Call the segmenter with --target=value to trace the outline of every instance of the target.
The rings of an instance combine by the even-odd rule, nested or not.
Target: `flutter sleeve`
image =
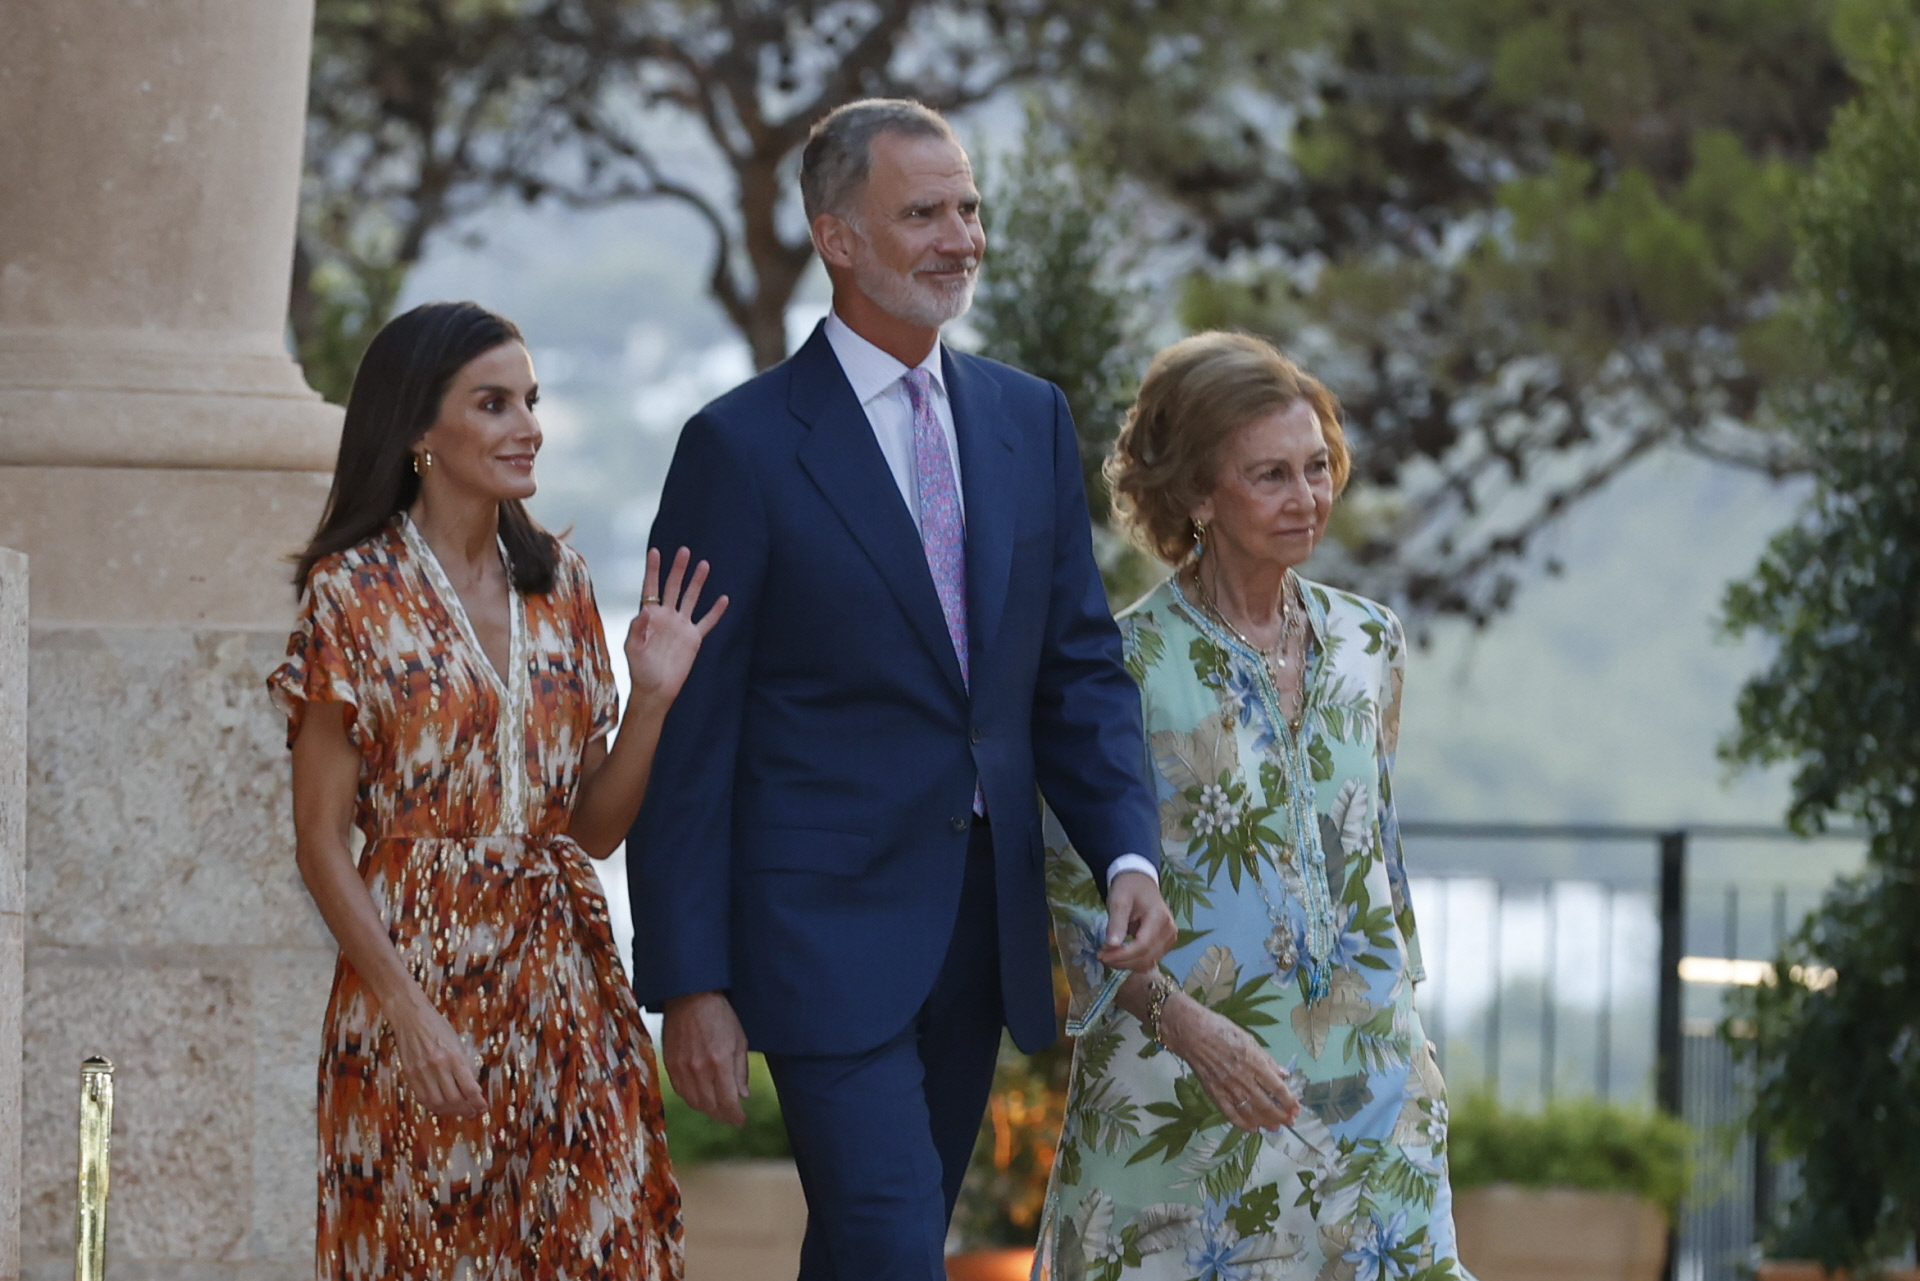
[[[1416,983],[1424,981],[1426,974],[1410,896],[1400,828],[1391,777],[1398,741],[1405,668],[1405,639],[1399,619],[1388,611],[1383,636],[1385,678],[1379,699],[1380,720],[1377,738],[1379,817],[1381,839],[1389,880],[1395,921],[1404,942],[1409,979]]]
[[[351,593],[342,571],[317,565],[302,594],[296,626],[290,635],[286,660],[266,678],[271,700],[287,715],[289,748],[297,738],[308,705],[315,703],[341,703],[346,709],[345,721],[350,741],[358,748],[361,743],[361,666],[351,624]]]
[[[583,656],[582,680],[591,716],[590,741],[601,739],[616,728],[619,718],[619,703],[602,619],[584,558],[568,547],[565,552],[568,570],[573,582],[574,623]]]

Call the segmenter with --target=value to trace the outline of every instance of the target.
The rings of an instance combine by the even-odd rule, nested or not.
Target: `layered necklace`
[[[1270,648],[1256,645],[1233,623],[1219,606],[1201,564],[1194,567],[1194,577],[1203,610],[1246,650],[1259,657],[1265,664],[1275,687],[1292,685],[1288,678],[1288,655],[1305,630],[1306,611],[1297,576],[1291,569],[1285,571],[1281,592],[1279,633],[1275,644]],[[1305,682],[1302,678],[1293,714],[1285,718],[1290,728],[1298,733],[1305,704]],[[1304,662],[1304,648],[1300,651]]]

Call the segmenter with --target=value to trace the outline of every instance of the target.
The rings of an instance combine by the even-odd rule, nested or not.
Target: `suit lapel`
[[[966,515],[969,638],[974,670],[979,672],[981,659],[996,634],[1004,605],[1010,571],[1013,523],[1007,501],[1014,492],[1016,455],[1013,431],[1001,410],[998,389],[969,358],[947,351],[943,366],[954,417]]]
[[[789,409],[812,429],[797,453],[800,463],[880,574],[919,636],[958,691],[965,693],[965,683],[949,636],[920,538],[867,418],[825,336],[820,327],[793,357]]]

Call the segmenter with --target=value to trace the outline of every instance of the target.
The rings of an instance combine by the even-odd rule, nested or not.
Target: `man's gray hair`
[[[814,125],[802,154],[800,181],[804,212],[809,224],[822,212],[844,217],[869,177],[872,140],[885,132],[958,141],[951,126],[940,114],[914,100],[874,98],[854,101],[836,109]]]

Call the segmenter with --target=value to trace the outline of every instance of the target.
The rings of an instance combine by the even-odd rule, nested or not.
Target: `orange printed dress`
[[[317,1276],[334,1281],[680,1278],[680,1202],[664,1139],[662,1102],[651,1043],[616,952],[603,895],[587,856],[566,834],[585,747],[615,727],[618,703],[585,563],[563,546],[553,589],[544,595],[511,594],[511,678],[501,681],[433,554],[403,513],[378,534],[314,567],[285,662],[268,680],[296,735],[309,703],[345,703],[350,739],[362,759],[355,823],[366,838],[359,869],[414,979],[474,1051],[488,1111],[477,1119],[436,1117],[410,1097],[389,1024],[352,965],[340,958],[326,1015],[319,1078],[320,1142]]]

